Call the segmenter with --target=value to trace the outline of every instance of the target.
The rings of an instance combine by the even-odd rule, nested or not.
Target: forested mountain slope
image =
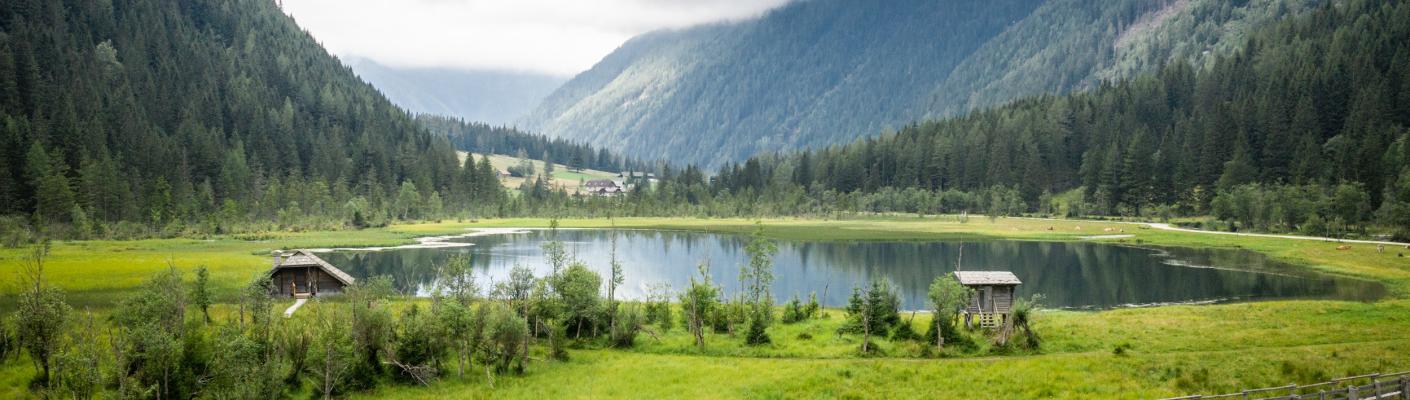
[[[711,166],[764,152],[841,143],[925,118],[951,115],[1029,95],[1095,87],[1100,80],[1132,76],[1176,59],[1204,65],[1209,57],[1239,48],[1248,29],[1302,10],[1317,0],[1256,0],[1245,2],[1206,0],[1004,0],[985,2],[804,0],[776,9],[756,20],[650,33],[633,39],[591,69],[569,81],[520,122],[528,130],[624,150],[628,156],[659,156]]]
[[[508,125],[531,110],[568,78],[524,72],[462,70],[443,68],[409,68],[388,66],[363,58],[344,60],[360,77],[375,86],[393,102],[414,113],[449,116],[496,125]]]
[[[861,194],[877,209],[934,212],[958,209],[950,204],[979,204],[993,212],[1010,213],[1034,211],[1074,214],[1129,215],[1215,215],[1251,228],[1330,234],[1370,222],[1397,228],[1401,239],[1410,239],[1410,61],[1410,3],[1369,0],[1347,0],[1258,29],[1249,35],[1247,46],[1198,70],[1179,60],[1158,71],[1075,95],[1035,97],[959,117],[909,126],[896,133],[818,151],[755,158],[721,169],[715,184],[722,190],[768,194],[802,190],[818,199],[840,199],[840,195]]]
[[[268,0],[121,1],[19,0],[0,2],[0,214],[31,214],[38,223],[72,223],[86,229],[89,222],[135,221],[158,228],[184,222],[218,223],[232,219],[273,219],[277,216],[340,215],[349,207],[390,210],[393,194],[415,189],[400,199],[420,201],[434,194],[462,196],[470,191],[458,185],[458,163],[450,143],[421,129],[410,116],[359,79]],[[409,203],[402,202],[398,215],[408,212]]]

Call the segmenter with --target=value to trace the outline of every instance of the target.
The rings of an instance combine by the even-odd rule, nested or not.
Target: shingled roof
[[[345,285],[352,285],[356,280],[345,272],[335,267],[324,260],[315,256],[310,250],[294,250],[292,254],[289,254],[270,270],[270,275],[279,269],[288,268],[301,268],[313,266],[319,268],[333,277]]]
[[[1006,271],[955,271],[954,274],[957,280],[963,285],[969,286],[974,285],[1018,285],[1022,283],[1012,272]]]

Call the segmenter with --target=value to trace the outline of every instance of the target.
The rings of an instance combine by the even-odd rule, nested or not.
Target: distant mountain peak
[[[349,57],[342,60],[363,79],[374,86],[396,104],[415,113],[453,116],[472,121],[479,121],[494,125],[508,125],[528,112],[565,81],[567,77],[530,72],[495,70],[471,70],[447,68],[424,68],[388,66],[364,57]]]

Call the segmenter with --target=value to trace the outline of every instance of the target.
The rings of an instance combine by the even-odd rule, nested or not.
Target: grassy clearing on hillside
[[[566,165],[555,163],[555,169],[551,176],[553,186],[563,188],[571,194],[580,191],[582,182],[595,179],[617,179],[617,173],[589,169],[573,170]],[[490,158],[492,166],[499,170],[507,171],[509,167],[519,165],[522,159],[512,156],[492,154]],[[510,189],[518,189],[523,182],[528,179],[521,177],[507,177],[500,180],[503,186]],[[531,160],[536,174],[543,174],[545,163],[540,160]],[[457,152],[462,163],[467,155],[472,154],[479,160],[485,154],[475,153]]]

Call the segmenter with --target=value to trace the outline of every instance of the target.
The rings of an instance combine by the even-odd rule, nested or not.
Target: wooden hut
[[[980,327],[994,327],[999,326],[1006,322],[1013,305],[1015,288],[1022,283],[1012,272],[1004,271],[957,271],[953,273],[959,283],[971,289],[973,293],[967,306],[963,309],[962,313],[966,328],[970,327],[977,322]]]
[[[356,279],[306,250],[296,250],[291,253],[276,251],[273,256],[273,266],[269,273],[271,281],[271,296],[305,298],[323,294],[332,294],[341,293],[344,288],[354,283]]]

